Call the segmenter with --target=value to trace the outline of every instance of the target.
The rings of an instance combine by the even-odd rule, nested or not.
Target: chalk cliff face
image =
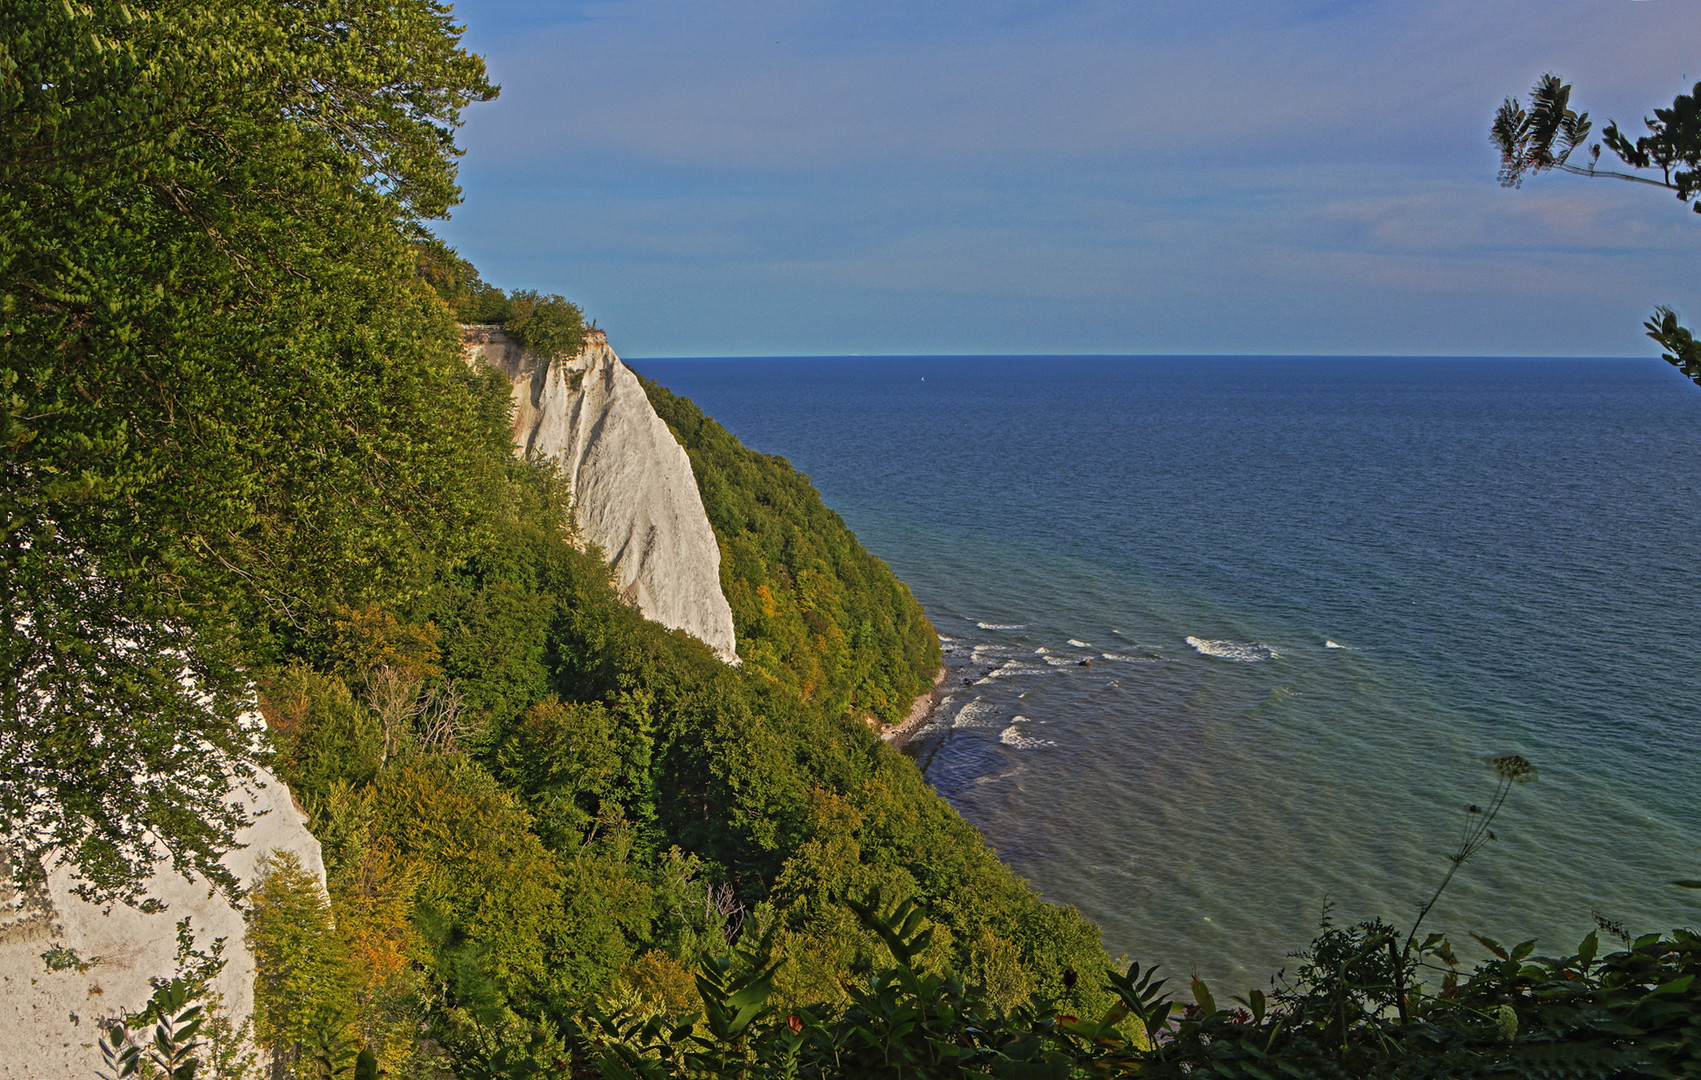
[[[728,663],[737,663],[732,612],[719,583],[719,547],[706,516],[687,454],[652,408],[637,378],[610,349],[602,332],[593,330],[578,356],[550,363],[518,346],[493,325],[463,328],[468,358],[502,371],[512,383],[515,453],[552,462],[570,482],[579,531],[606,551],[623,595],[650,619],[697,636]],[[0,849],[0,1080],[90,1076],[98,1063],[102,1022],[144,1007],[152,993],[149,978],[170,976],[176,968],[177,922],[188,916],[198,949],[225,938],[225,968],[213,986],[234,1026],[246,1021],[253,1009],[254,961],[244,946],[244,916],[203,881],[190,882],[163,865],[145,885],[145,895],[163,901],[167,908],[151,915],[117,903],[109,911],[74,897],[69,869],[60,868],[26,891],[13,888],[13,869]],[[240,846],[224,859],[244,889],[259,883],[268,854],[287,849],[323,882],[321,849],[282,782],[262,771],[258,787],[244,800],[253,823],[236,837]]]
[[[145,885],[146,894],[167,904],[165,911],[149,914],[115,903],[109,912],[73,896],[69,870],[60,867],[32,890],[15,891],[9,864],[0,872],[0,1079],[90,1078],[100,1063],[101,1022],[145,1006],[153,992],[150,977],[170,977],[176,970],[177,922],[188,916],[198,949],[210,950],[214,939],[225,937],[225,967],[213,986],[235,1027],[253,1012],[254,959],[244,946],[244,917],[201,879],[191,883],[164,864]],[[262,771],[259,778],[266,786],[244,801],[253,823],[236,836],[241,845],[223,860],[246,890],[263,877],[263,861],[272,851],[289,850],[323,882],[321,850],[283,783]],[[83,964],[66,964],[50,970],[42,955],[55,946],[71,951]]]
[[[624,596],[648,618],[699,637],[728,663],[737,663],[732,613],[719,583],[720,550],[705,513],[687,454],[652,408],[639,381],[608,346],[603,331],[592,330],[578,356],[552,362],[521,348],[494,325],[462,328],[468,357],[504,373],[511,380],[515,453],[553,462],[570,483],[580,534],[604,548]]]

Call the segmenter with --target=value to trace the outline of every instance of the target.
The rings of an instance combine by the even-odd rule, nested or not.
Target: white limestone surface
[[[234,1025],[240,1025],[252,1012],[254,963],[244,944],[243,914],[200,879],[192,883],[163,863],[146,886],[146,895],[164,901],[167,910],[149,915],[118,903],[109,910],[74,897],[69,869],[50,871],[44,887],[19,895],[8,880],[0,885],[0,1078],[7,1080],[89,1080],[102,1063],[96,1041],[102,1034],[101,1022],[144,1007],[153,993],[150,977],[169,977],[175,973],[178,921],[188,915],[198,949],[209,950],[215,938],[226,938],[226,964],[214,987]],[[236,837],[242,846],[223,860],[245,889],[258,882],[262,860],[272,851],[289,850],[323,883],[324,871],[319,843],[306,830],[306,820],[282,782],[262,771],[245,804],[253,822]],[[55,945],[72,951],[89,966],[51,971],[41,955]]]
[[[515,453],[552,462],[570,482],[578,530],[605,551],[623,595],[650,619],[699,637],[727,663],[738,663],[732,615],[720,583],[720,550],[705,512],[687,454],[652,407],[638,379],[608,346],[603,332],[592,330],[578,356],[551,362],[518,346],[496,326],[463,327],[468,358],[505,373],[512,387]]]

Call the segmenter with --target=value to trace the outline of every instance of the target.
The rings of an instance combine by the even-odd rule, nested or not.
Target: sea
[[[1668,883],[1701,875],[1701,390],[1657,359],[920,356],[633,360],[631,366],[695,401],[750,447],[790,459],[873,552],[907,582],[942,636],[949,664],[945,694],[931,721],[907,747],[931,783],[1037,891],[1095,920],[1110,952],[1235,995],[1290,972],[1321,924],[1377,917],[1408,927],[1496,785],[1487,758],[1516,752],[1539,768],[1537,781],[1511,790],[1488,843],[1465,863],[1424,924],[1480,957],[1472,933],[1554,954],[1573,948],[1600,918],[1634,933],[1701,924],[1701,894]]]

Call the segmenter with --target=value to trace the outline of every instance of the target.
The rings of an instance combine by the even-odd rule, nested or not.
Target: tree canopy
[[[544,294],[524,288],[508,292],[483,281],[474,266],[435,237],[426,237],[414,244],[418,272],[450,307],[458,321],[465,324],[500,324],[515,342],[551,360],[575,354],[583,343],[586,329],[581,308],[557,294]]]
[[[1602,143],[1588,145],[1588,164],[1573,164],[1571,155],[1586,144],[1592,128],[1588,113],[1570,108],[1571,86],[1549,72],[1531,88],[1528,109],[1514,97],[1505,98],[1490,129],[1491,140],[1501,153],[1500,183],[1506,187],[1520,187],[1526,177],[1551,169],[1587,177],[1615,179],[1662,188],[1701,214],[1701,81],[1687,94],[1678,94],[1669,108],[1658,108],[1643,121],[1648,132],[1632,140],[1611,120],[1601,131],[1602,142],[1632,172],[1600,168]],[[1665,358],[1696,383],[1701,385],[1701,347],[1670,306],[1661,305],[1644,325],[1648,336],[1662,346]]]
[[[464,364],[457,319],[497,320],[544,353],[578,348],[584,319],[563,297],[496,289],[422,228],[455,201],[453,132],[464,107],[495,92],[437,0],[188,0],[173,4],[0,0],[0,522],[0,843],[22,868],[41,858],[71,865],[91,897],[137,901],[157,858],[233,887],[219,863],[242,816],[227,796],[263,760],[291,787],[324,851],[329,893],[282,863],[251,899],[250,943],[261,962],[259,1039],[285,1071],[304,1069],[303,1039],[356,1037],[395,1075],[438,1075],[448,1054],[574,1015],[602,993],[688,1003],[698,954],[758,928],[787,958],[783,1000],[841,999],[844,974],[874,962],[882,946],[847,906],[875,886],[928,902],[940,924],[939,954],[995,977],[1003,998],[1037,990],[1091,1004],[1103,988],[1068,989],[1063,973],[1104,963],[1096,930],[1075,912],[1043,903],[860,717],[900,713],[937,664],[937,646],[916,603],[784,462],[751,455],[679,398],[672,419],[697,417],[698,456],[767,499],[742,545],[757,583],[783,582],[770,662],[730,668],[698,641],[645,620],[616,596],[602,552],[577,540],[563,479],[512,456],[507,381]],[[751,509],[730,489],[715,505]],[[257,701],[264,732],[242,714]]]
[[[446,311],[408,271],[410,236],[456,201],[454,132],[466,104],[493,96],[480,59],[463,52],[447,4],[431,0],[227,0],[178,3],[0,0],[0,367],[0,842],[72,861],[93,895],[131,897],[161,843],[177,865],[223,879],[216,861],[240,815],[225,800],[230,775],[247,776],[257,743],[237,717],[251,693],[241,662],[333,604],[409,592],[476,502],[458,465],[482,438]]]

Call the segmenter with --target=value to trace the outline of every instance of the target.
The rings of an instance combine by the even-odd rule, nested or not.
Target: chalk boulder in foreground
[[[592,329],[578,355],[553,361],[520,347],[496,325],[464,326],[463,339],[469,358],[502,372],[512,384],[514,452],[554,463],[570,483],[579,533],[605,550],[623,597],[650,619],[691,634],[708,644],[725,662],[737,663],[733,616],[720,584],[720,550],[705,512],[687,454],[652,407],[638,379],[609,347],[604,332]]]
[[[73,896],[70,871],[62,867],[48,874],[44,883],[22,892],[14,888],[9,864],[0,876],[0,1078],[7,1080],[90,1080],[101,1064],[97,1041],[103,1033],[103,1021],[143,1008],[153,993],[151,978],[175,974],[178,921],[189,916],[198,948],[209,951],[215,938],[225,938],[225,966],[214,987],[234,1025],[240,1025],[253,1011],[254,961],[245,946],[243,914],[201,879],[192,883],[163,864],[146,886],[146,895],[164,902],[167,910],[149,915],[118,903],[109,910]],[[262,770],[245,805],[253,823],[236,836],[242,846],[223,860],[245,890],[258,882],[265,856],[275,851],[291,851],[323,883],[322,853],[284,784]],[[42,954],[57,949],[60,967],[51,969]],[[74,954],[83,964],[68,963]]]

